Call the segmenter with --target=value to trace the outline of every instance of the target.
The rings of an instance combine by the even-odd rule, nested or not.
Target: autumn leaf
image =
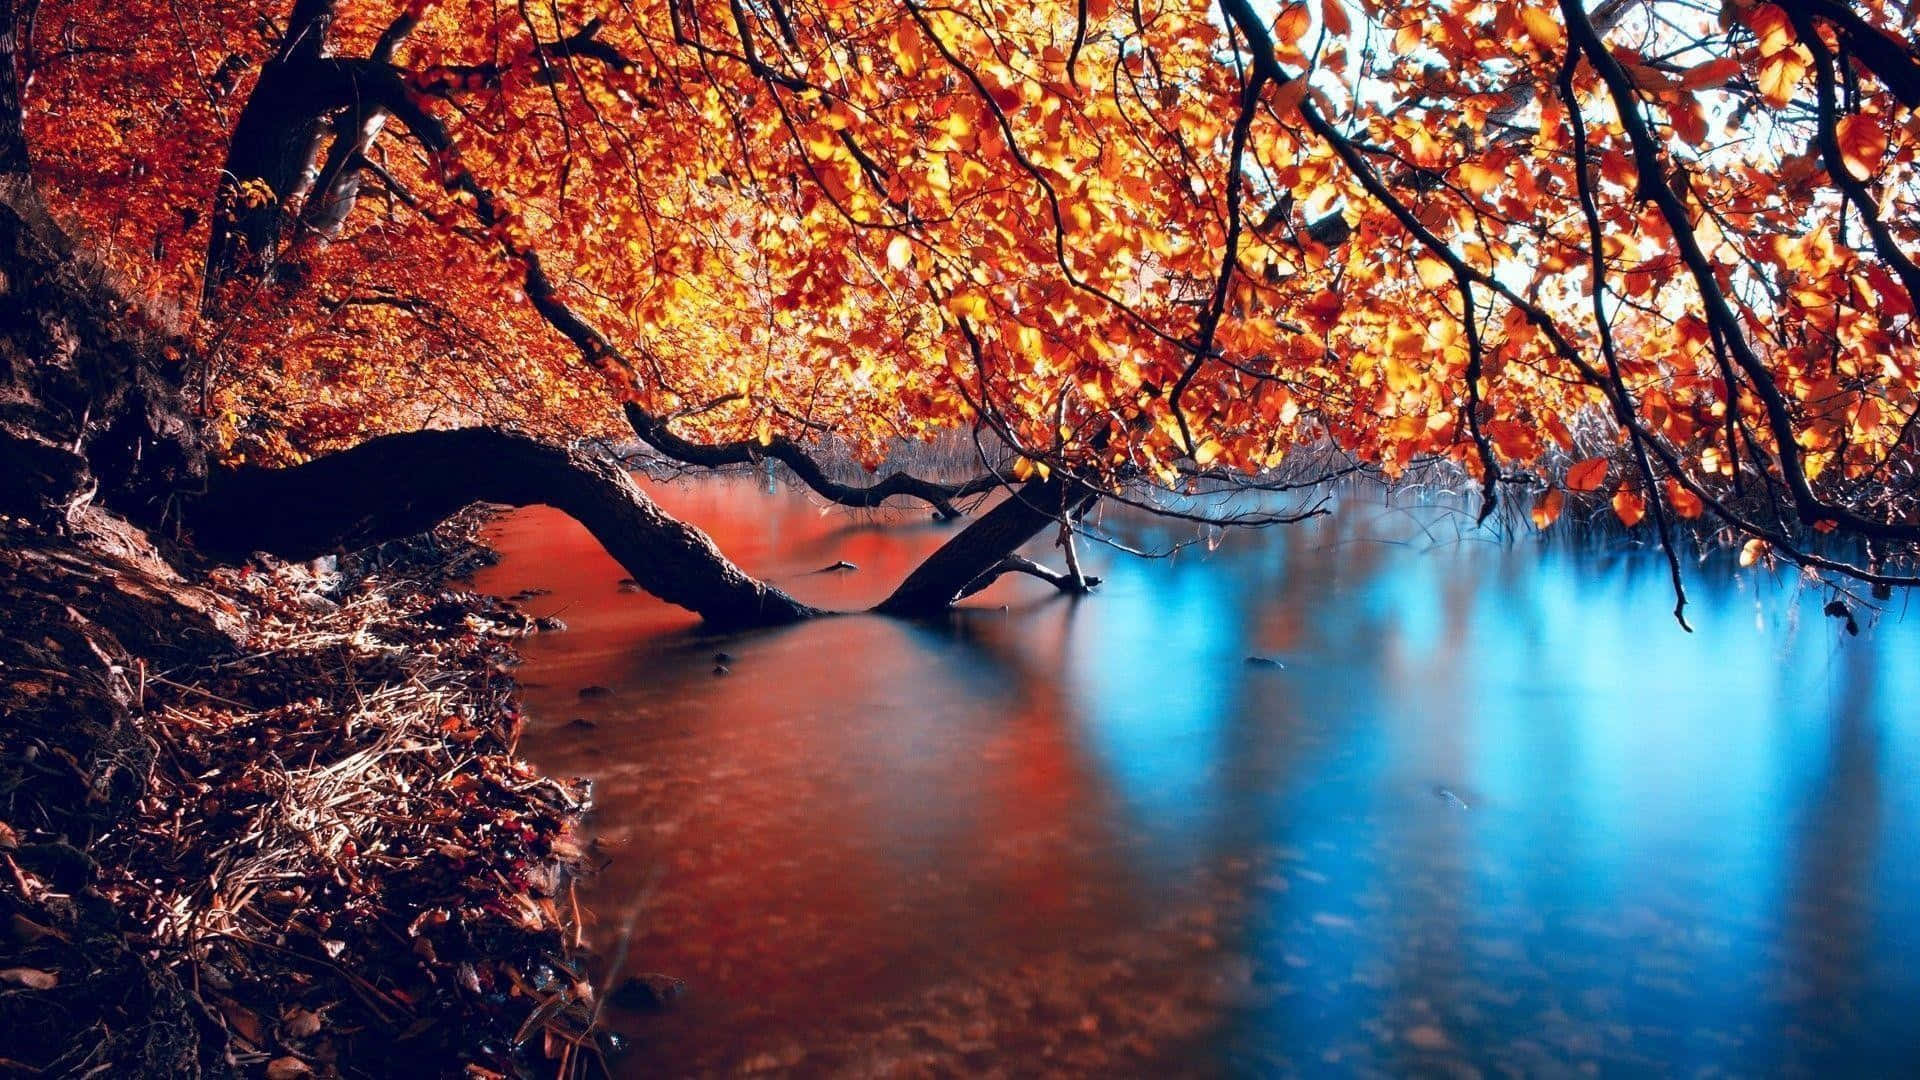
[[[1564,507],[1565,497],[1559,488],[1550,488],[1541,495],[1532,508],[1530,514],[1531,521],[1536,529],[1543,530],[1552,525],[1559,517]]]
[[[1782,7],[1771,3],[1761,3],[1753,6],[1747,17],[1748,24],[1755,34],[1761,56],[1772,56],[1786,50],[1794,44],[1795,38],[1790,16]]]
[[[1603,483],[1608,473],[1609,463],[1604,456],[1597,456],[1576,463],[1568,469],[1566,477],[1566,488],[1574,492],[1589,492],[1597,490]]]
[[[1558,91],[1569,34],[1554,3],[1399,10],[1347,0],[1280,0],[1247,13],[1195,3],[1146,20],[1111,0],[1052,0],[958,10],[886,6],[781,24],[769,7],[695,0],[597,5],[598,34],[554,83],[537,46],[579,31],[573,4],[530,22],[484,17],[481,4],[419,3],[420,25],[393,63],[427,112],[379,131],[363,156],[390,173],[333,202],[345,218],[318,229],[299,215],[330,200],[266,158],[221,171],[264,72],[256,63],[208,93],[180,82],[214,56],[271,56],[287,0],[199,5],[195,41],[153,32],[155,0],[49,0],[56,25],[89,48],[35,70],[26,120],[48,201],[152,310],[187,311],[180,358],[216,341],[222,358],[206,407],[214,437],[235,461],[284,465],[440,417],[519,426],[559,442],[623,436],[615,403],[671,415],[689,443],[763,445],[782,439],[838,447],[876,469],[901,437],[932,439],[982,426],[1102,485],[1182,487],[1194,471],[1258,470],[1312,437],[1394,476],[1434,456],[1471,457],[1470,427],[1506,462],[1543,473],[1577,440],[1623,434],[1611,408],[1616,369],[1648,434],[1669,446],[1681,472],[1663,487],[1611,489],[1614,513],[1630,525],[1666,505],[1685,521],[1704,513],[1699,495],[1790,439],[1820,497],[1879,516],[1919,513],[1877,483],[1920,388],[1907,283],[1837,186],[1888,178],[1868,204],[1900,233],[1900,182],[1920,152],[1920,132],[1885,82],[1863,69],[1831,106],[1811,92],[1813,51],[1778,4],[1740,0],[1719,11],[1664,4],[1607,36],[1656,140],[1671,140],[1673,161],[1645,162],[1607,86],[1581,75],[1578,118]],[[1761,403],[1744,364],[1721,370],[1743,332],[1777,382],[1781,409],[1742,411],[1763,451],[1736,461],[1722,440],[1728,403]],[[781,63],[737,63],[655,28],[676,18],[781,47]],[[358,63],[387,27],[381,5],[340,5],[321,52]],[[1570,494],[1610,491],[1607,460],[1575,462],[1538,510],[1556,519]],[[1617,365],[1601,354],[1591,315],[1594,265],[1604,265]],[[1789,104],[1807,130],[1839,137],[1833,160],[1779,134]],[[282,134],[316,130],[350,104],[327,99]],[[1367,63],[1365,35],[1416,64]],[[1251,72],[1262,72],[1262,108],[1242,103]],[[261,236],[290,243],[246,266]]]
[[[1841,118],[1836,125],[1836,134],[1844,168],[1858,180],[1870,180],[1877,172],[1889,146],[1887,133],[1876,117],[1856,113]]]
[[[1529,39],[1544,53],[1554,53],[1565,43],[1564,29],[1558,19],[1542,8],[1528,7],[1520,11],[1523,28]]]
[[[1328,33],[1337,36],[1344,36],[1350,33],[1352,28],[1343,0],[1322,0],[1321,9],[1322,25]]]
[[[1697,65],[1680,74],[1676,88],[1684,90],[1701,90],[1722,87],[1742,73],[1743,65],[1737,58],[1723,57]]]
[[[1739,555],[1739,565],[1744,568],[1750,567],[1767,557],[1771,550],[1771,545],[1766,541],[1758,537],[1750,539],[1743,545]]]
[[[1294,1],[1283,6],[1273,23],[1272,34],[1275,43],[1283,48],[1296,45],[1304,36],[1311,25],[1311,17],[1305,5]]]
[[[1622,486],[1616,491],[1611,500],[1612,507],[1619,520],[1628,528],[1634,527],[1644,518],[1646,509],[1644,498],[1632,489]]]
[[[0,983],[6,983],[32,990],[49,990],[58,986],[60,980],[57,973],[26,967],[0,969]]]
[[[896,235],[888,244],[886,255],[889,266],[896,270],[904,270],[910,265],[912,250],[911,240],[906,235]]]
[[[1783,107],[1791,101],[1809,65],[1795,50],[1788,49],[1764,59],[1759,70],[1758,85],[1764,99],[1775,108]]]
[[[1679,518],[1690,520],[1699,518],[1704,510],[1704,503],[1700,498],[1670,476],[1665,482],[1665,489],[1668,503]]]
[[[313,1070],[307,1063],[300,1059],[290,1055],[274,1059],[265,1066],[265,1075],[268,1080],[300,1080],[314,1075]]]
[[[1293,78],[1280,85],[1274,90],[1269,99],[1269,104],[1276,114],[1284,116],[1298,109],[1304,99],[1308,87],[1305,78]]]

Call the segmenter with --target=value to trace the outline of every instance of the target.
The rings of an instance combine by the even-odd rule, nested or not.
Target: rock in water
[[[1246,666],[1273,669],[1284,669],[1285,665],[1278,660],[1263,656],[1251,655],[1245,658]]]
[[[684,995],[686,988],[683,980],[656,973],[646,973],[627,978],[610,993],[608,1001],[620,1008],[641,1011],[658,1012],[669,1007]]]

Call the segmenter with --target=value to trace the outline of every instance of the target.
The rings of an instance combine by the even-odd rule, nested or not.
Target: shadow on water
[[[1677,629],[1658,553],[1633,548],[1464,539],[1447,508],[1384,508],[1353,498],[1330,517],[1144,561],[1090,549],[1101,592],[1073,602],[1027,580],[1001,582],[938,625],[853,616],[753,634],[712,637],[683,612],[616,588],[622,573],[573,523],[544,510],[519,511],[494,527],[505,560],[479,582],[490,590],[553,589],[529,607],[571,625],[528,646],[529,749],[548,769],[597,779],[599,845],[613,861],[583,896],[605,945],[632,915],[634,965],[683,977],[690,993],[665,1016],[619,1016],[637,1045],[633,1075],[1024,1071],[1150,1075],[1723,1073],[1913,1075],[1920,1062],[1920,703],[1920,623],[1892,611],[1851,639],[1793,575],[1739,570],[1719,559],[1691,570],[1695,635]],[[659,487],[666,506],[706,528],[739,562],[815,603],[849,610],[873,603],[951,532],[914,511],[855,519],[737,480]],[[1163,547],[1195,537],[1185,527],[1109,514],[1104,524],[1132,544]],[[811,573],[842,558],[858,572]]]

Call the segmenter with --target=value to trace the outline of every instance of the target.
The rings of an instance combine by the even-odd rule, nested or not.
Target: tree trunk
[[[219,557],[241,558],[257,550],[296,560],[422,532],[474,502],[553,506],[581,522],[647,592],[727,627],[782,624],[821,614],[776,588],[752,578],[725,557],[706,534],[665,514],[618,466],[501,429],[471,428],[389,435],[287,470],[248,469],[215,474],[206,495],[189,508],[187,520],[197,547]]]
[[[945,610],[974,582],[1000,565],[1005,558],[1048,528],[1097,497],[1095,490],[1058,473],[1045,480],[1030,481],[1012,492],[1007,499],[968,526],[919,565],[897,589],[874,610],[879,613],[920,618]]]

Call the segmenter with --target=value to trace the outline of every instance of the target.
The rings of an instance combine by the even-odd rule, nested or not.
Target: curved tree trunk
[[[422,532],[474,502],[553,506],[581,522],[647,592],[697,613],[713,624],[731,627],[782,624],[821,614],[778,589],[752,578],[725,557],[705,533],[666,514],[618,466],[496,427],[392,434],[287,470],[248,469],[217,474],[211,479],[208,494],[189,508],[187,520],[197,546],[213,555],[232,558],[263,551],[286,558],[307,558]]]

